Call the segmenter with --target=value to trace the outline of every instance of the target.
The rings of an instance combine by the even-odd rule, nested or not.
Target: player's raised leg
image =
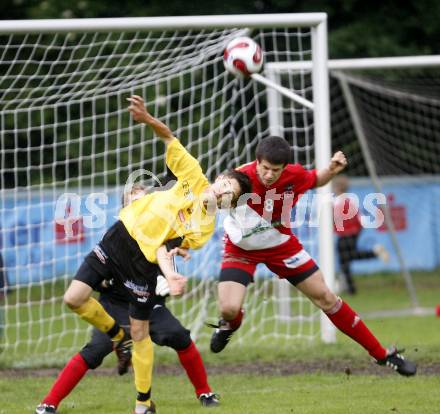
[[[252,281],[252,275],[242,269],[229,267],[221,270],[220,279],[218,286],[218,302],[221,317],[211,338],[210,348],[212,352],[217,353],[222,351],[226,346],[230,340],[233,334],[241,325],[244,313],[242,306],[245,298],[247,285]]]
[[[340,298],[335,295],[327,286],[325,282],[321,271],[318,271],[295,286],[303,293],[318,307],[325,313],[337,328],[365,348],[372,357],[376,360],[379,365],[388,365],[402,375],[409,376],[415,375],[417,369],[415,364],[403,358],[395,348],[388,350],[382,346],[378,340],[351,307]]]
[[[101,247],[97,245],[92,252],[87,255],[85,259],[64,295],[64,302],[72,311],[78,314],[81,318],[94,326],[99,330],[107,334],[113,342],[118,359],[118,370],[121,372],[125,371],[130,361],[131,355],[131,340],[129,332],[125,331],[97,300],[91,297],[92,289],[102,283],[103,275],[108,273],[106,258],[105,254]]]

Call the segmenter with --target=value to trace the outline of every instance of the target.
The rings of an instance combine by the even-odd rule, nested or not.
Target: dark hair
[[[235,179],[238,183],[240,187],[240,193],[235,201],[236,202],[240,196],[244,194],[251,193],[252,191],[252,187],[250,179],[248,175],[244,173],[234,169],[231,169],[226,171],[223,175],[232,179]]]
[[[271,136],[261,140],[257,146],[256,151],[256,158],[258,161],[265,160],[272,164],[281,164],[286,165],[290,162],[291,156],[291,149],[287,141],[283,138],[276,136]]]

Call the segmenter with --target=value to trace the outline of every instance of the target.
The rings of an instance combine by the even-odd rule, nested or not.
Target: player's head
[[[231,169],[220,175],[216,179],[208,188],[205,192],[204,200],[208,205],[212,204],[220,208],[235,207],[239,198],[242,194],[246,194],[252,191],[250,180],[247,175],[239,171]]]
[[[337,176],[333,178],[332,183],[333,190],[336,195],[339,195],[347,192],[349,188],[349,180],[347,176],[345,175],[337,175]]]
[[[271,136],[261,140],[257,146],[256,151],[257,167],[257,173],[260,180],[266,187],[270,186],[277,181],[285,167],[290,161],[291,148],[285,139],[275,136]]]
[[[122,194],[122,198],[121,202],[123,207],[127,206],[127,205],[136,200],[142,197],[146,194],[148,193],[148,187],[145,185],[141,183],[134,183]]]

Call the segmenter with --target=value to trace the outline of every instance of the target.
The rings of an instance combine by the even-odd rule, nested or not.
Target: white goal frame
[[[35,20],[3,20],[0,26],[0,34],[71,33],[79,32],[132,31],[153,31],[175,29],[218,29],[230,27],[243,28],[297,28],[306,27],[311,29],[312,55],[310,67],[303,69],[312,74],[315,157],[315,168],[319,169],[327,167],[331,156],[330,134],[329,91],[327,36],[327,13],[288,13],[281,14],[227,15],[205,16],[157,17],[85,19]],[[323,272],[329,286],[333,288],[335,284],[332,207],[330,193],[330,184],[318,189],[320,200],[327,200],[319,207],[319,265]],[[336,331],[333,325],[323,313],[321,319],[321,338],[325,343],[336,342]],[[279,92],[267,85],[268,98],[276,106]],[[270,132],[275,132],[277,126],[273,124]],[[274,113],[271,106],[268,113]],[[270,66],[266,65],[265,70]]]

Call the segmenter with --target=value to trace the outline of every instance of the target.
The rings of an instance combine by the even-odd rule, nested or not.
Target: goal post
[[[313,96],[315,105],[314,114],[314,118],[315,128],[314,132],[315,138],[315,162],[317,170],[325,168],[329,165],[331,154],[330,115],[329,79],[327,64],[327,42],[318,41],[312,51],[313,63],[312,73],[313,91]],[[317,188],[317,192],[320,197],[319,216],[319,264],[323,272],[326,283],[333,292],[335,287],[333,233],[333,207],[330,195],[331,191],[330,184]],[[324,342],[330,343],[336,341],[336,330],[334,326],[328,319],[328,318],[322,311],[320,315],[321,321],[321,337]],[[317,30],[317,37],[326,38],[327,27],[322,25]]]
[[[10,292],[0,305],[5,322],[1,344],[0,362],[13,365],[53,364],[85,344],[88,327],[62,305],[62,295],[83,258],[117,216],[122,188],[133,173],[148,184],[154,183],[151,176],[163,177],[166,172],[163,146],[147,129],[133,123],[127,112],[127,97],[134,93],[144,96],[147,106],[154,115],[164,120],[201,164],[208,177],[212,179],[227,167],[252,161],[257,141],[275,131],[290,143],[296,160],[309,168],[323,168],[330,159],[330,132],[328,91],[326,14],[322,13],[286,14],[11,21],[2,21],[0,28],[0,151],[2,251]],[[249,290],[246,305],[247,319],[232,346],[260,343],[283,345],[295,340],[312,340],[321,334],[326,343],[334,340],[334,329],[326,318],[321,321],[319,312],[285,283],[275,288],[268,270],[258,269],[255,284]],[[182,300],[170,300],[168,305],[203,347],[207,345],[211,333],[204,327],[205,320],[217,318],[215,281],[219,269],[222,228],[221,220],[212,242],[194,255],[191,263],[179,263],[181,272],[192,276],[189,291]],[[295,101],[260,80],[238,80],[225,72],[222,62],[223,48],[233,37],[250,35],[263,47],[266,64],[313,60],[313,66],[293,77],[286,89],[300,98]],[[333,283],[333,251],[331,247],[331,209],[328,205],[319,210],[320,225],[308,230],[309,215],[298,231],[311,254],[317,257],[329,284]],[[287,103],[289,107],[289,127],[273,124],[274,104],[279,112]],[[285,318],[278,316],[277,306],[283,306]],[[264,69],[261,76],[270,80],[270,73]],[[329,186],[319,190],[329,194]],[[283,299],[277,292],[289,293]]]

